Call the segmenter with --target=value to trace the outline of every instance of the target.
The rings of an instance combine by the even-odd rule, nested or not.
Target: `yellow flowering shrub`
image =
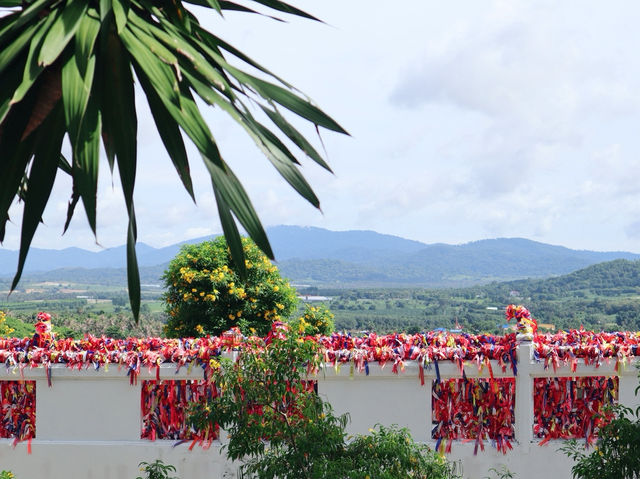
[[[235,272],[230,252],[223,237],[195,245],[185,245],[169,265],[163,276],[166,292],[163,296],[169,319],[165,328],[166,335],[170,337],[194,337],[208,335],[218,335],[236,325],[246,334],[265,335],[270,329],[273,321],[286,319],[295,309],[297,301],[295,291],[285,279],[281,277],[278,270],[251,240],[243,237],[243,243],[247,276],[244,280]]]
[[[0,337],[7,336],[14,332],[14,329],[10,327],[6,324],[6,313],[2,311],[0,311]]]
[[[332,333],[334,329],[334,321],[333,323],[334,314],[323,304],[312,306],[308,304],[305,304],[305,309],[300,317],[290,321],[292,328],[301,334],[313,336],[318,334],[323,335],[328,335]]]

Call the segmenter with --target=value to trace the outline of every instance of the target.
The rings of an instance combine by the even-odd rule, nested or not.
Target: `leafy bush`
[[[289,323],[293,329],[303,335],[328,335],[332,333],[334,329],[334,321],[333,323],[334,314],[325,305],[311,306],[309,304],[305,304],[305,308],[301,317],[291,320]]]
[[[281,324],[264,341],[253,337],[234,362],[224,358],[214,370],[212,376],[221,393],[206,403],[194,404],[189,418],[196,428],[209,423],[216,423],[230,435],[226,449],[228,458],[245,462],[241,469],[242,477],[256,479],[366,479],[387,479],[405,477],[439,479],[456,477],[453,466],[426,446],[415,444],[405,429],[379,427],[368,436],[358,436],[350,442],[345,433],[348,416],[335,414],[329,404],[323,401],[314,390],[314,383],[304,378],[319,365],[318,345],[313,341],[305,341],[293,330]]]
[[[10,327],[6,324],[7,317],[5,312],[1,311],[0,312],[0,337],[7,336],[15,331],[14,330],[14,329]],[[5,471],[1,472],[4,473]],[[0,478],[2,477],[1,475]]]
[[[15,477],[15,475],[10,471],[3,470],[1,471],[0,472],[0,479],[14,479]]]
[[[280,275],[277,269],[253,242],[245,237],[242,241],[245,256],[246,278],[241,278],[237,273],[224,237],[220,237],[212,241],[183,246],[180,252],[170,263],[163,277],[167,291],[163,296],[169,318],[165,331],[169,337],[216,335],[237,326],[246,334],[264,335],[270,330],[272,322],[287,317],[294,311],[297,301],[295,290]]]
[[[152,463],[143,462],[139,462],[140,470],[146,473],[145,477],[138,476],[136,479],[179,479],[176,477],[170,477],[169,474],[175,472],[176,468],[172,465],[169,464],[165,465],[162,460],[158,459]]]

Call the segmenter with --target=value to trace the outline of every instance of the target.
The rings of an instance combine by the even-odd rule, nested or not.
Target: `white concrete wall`
[[[142,380],[155,378],[155,371],[142,370],[137,385],[131,385],[124,369],[70,371],[63,366],[53,366],[52,388],[48,388],[44,369],[24,369],[24,379],[36,380],[36,438],[32,442],[32,453],[27,455],[27,443],[20,443],[14,450],[11,439],[0,439],[0,469],[11,469],[18,479],[133,479],[140,474],[138,462],[159,459],[176,466],[178,478],[189,479],[235,478],[237,466],[226,462],[217,442],[207,451],[197,446],[190,452],[186,443],[173,448],[174,441],[148,441],[140,439],[141,420],[140,399]],[[336,412],[350,412],[349,433],[365,433],[378,422],[387,425],[396,424],[409,428],[414,438],[434,446],[431,436],[431,384],[435,376],[435,370],[425,371],[425,385],[421,387],[416,364],[407,364],[406,370],[398,375],[392,373],[390,363],[384,369],[371,363],[369,376],[356,372],[351,376],[348,364],[337,370],[330,366],[318,373],[319,393],[332,404]],[[531,362],[529,344],[523,344],[519,351],[520,359],[516,384],[516,439],[513,443],[514,449],[505,455],[499,453],[485,440],[485,451],[473,456],[473,443],[454,442],[449,459],[461,461],[465,478],[475,479],[487,476],[489,468],[504,464],[520,478],[569,478],[571,463],[558,449],[561,441],[552,441],[541,448],[532,433],[533,413],[532,383],[534,377],[553,376],[553,370],[544,371],[543,365]],[[639,405],[633,391],[637,385],[637,370],[628,366],[620,378],[620,401],[630,406]],[[615,360],[597,369],[580,364],[575,375],[566,367],[559,368],[558,376],[585,375],[614,375]],[[160,377],[164,379],[190,379],[202,377],[202,369],[194,367],[190,374],[185,367],[176,375],[174,365],[163,365]],[[440,363],[441,377],[461,377],[458,368],[451,363]],[[0,368],[0,380],[15,380],[21,377]],[[466,365],[465,370],[468,377],[478,377],[476,365]],[[495,361],[492,368],[496,376],[512,376],[510,368],[503,374]]]

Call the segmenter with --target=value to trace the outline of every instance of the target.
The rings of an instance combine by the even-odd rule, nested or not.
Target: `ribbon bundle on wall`
[[[161,380],[159,381],[143,381],[141,394],[142,424],[141,438],[150,440],[163,439],[186,441],[192,441],[191,448],[197,441],[207,448],[213,440],[217,438],[217,425],[211,424],[204,430],[196,430],[188,425],[186,419],[186,412],[191,404],[214,398],[217,394],[216,386],[205,380]]]
[[[635,356],[640,356],[640,332],[617,332],[609,333],[603,332],[597,333],[581,329],[560,332],[556,334],[539,334],[534,337],[534,356],[537,361],[544,361],[545,367],[553,366],[554,372],[561,363],[568,364],[574,372],[580,358],[586,365],[593,364],[598,368],[603,361],[608,361],[612,359],[616,361],[615,371],[619,371],[620,367],[625,368],[631,358]]]
[[[377,336],[374,332],[363,336],[354,336],[347,334],[334,334],[330,336],[314,338],[324,348],[324,362],[331,364],[352,363],[359,371],[368,373],[368,363],[377,362],[383,366],[389,362],[393,363],[393,371],[403,370],[405,361],[416,361],[424,365],[441,361],[452,361],[457,363],[462,371],[462,361],[471,361],[477,363],[479,368],[487,364],[487,360],[497,360],[503,371],[510,365],[515,375],[517,371],[515,333],[502,336],[459,334],[454,334],[443,332],[428,332],[415,334],[393,334]]]
[[[618,377],[585,377],[534,378],[534,434],[541,439],[540,446],[552,439],[561,439],[584,438],[587,444],[593,443],[596,439],[598,430],[612,419],[613,413],[605,411],[605,407],[614,404],[618,395]]]
[[[446,452],[450,452],[452,440],[475,441],[474,455],[479,447],[484,450],[484,440],[490,439],[499,451],[505,453],[512,448],[510,441],[514,438],[515,378],[477,379],[461,379],[455,378],[442,381],[434,381],[432,391],[432,418],[434,425],[431,438],[437,439],[436,450],[443,446]]]
[[[21,441],[27,440],[29,452],[30,452],[31,439],[35,437],[36,390],[35,385],[35,381],[0,381],[0,393],[1,397],[0,412],[0,438],[14,438],[14,445]]]

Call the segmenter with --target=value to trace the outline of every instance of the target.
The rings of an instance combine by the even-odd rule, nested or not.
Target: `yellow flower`
[[[275,292],[279,291],[279,287],[280,286],[276,285],[273,287],[273,291],[275,291]]]

